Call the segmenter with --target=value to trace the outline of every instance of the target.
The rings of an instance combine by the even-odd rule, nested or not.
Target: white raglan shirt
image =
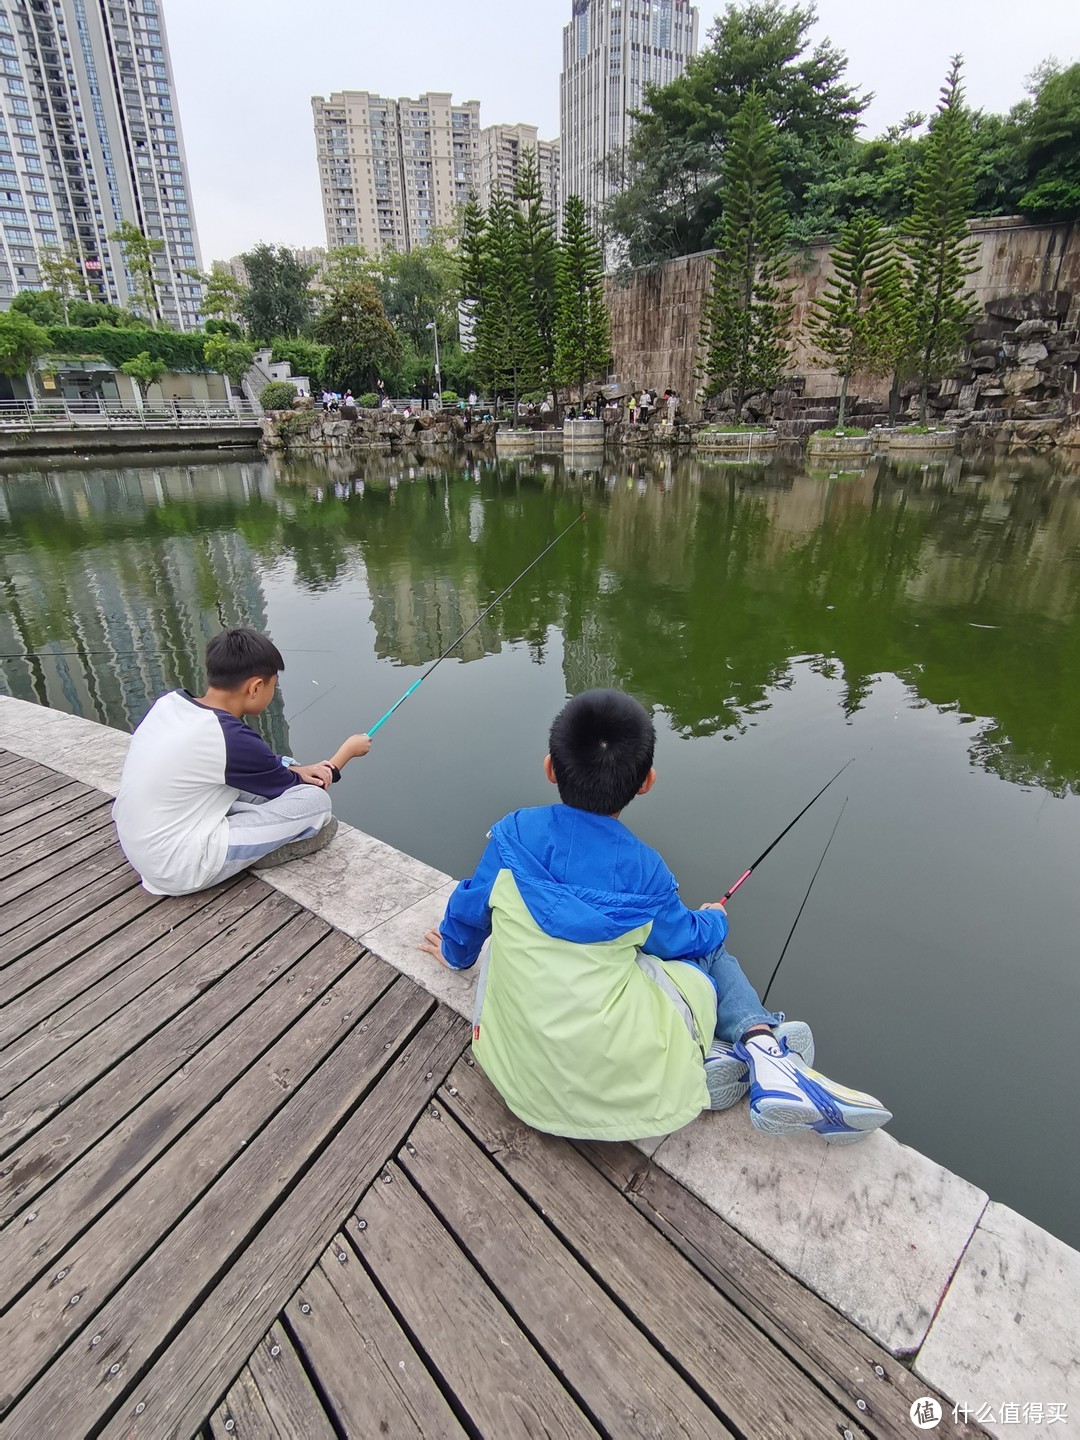
[[[183,895],[208,886],[225,863],[229,840],[228,811],[242,791],[272,799],[301,781],[254,731],[230,713],[205,706],[183,690],[170,692],[158,699],[132,735],[112,813],[122,850],[150,894]]]

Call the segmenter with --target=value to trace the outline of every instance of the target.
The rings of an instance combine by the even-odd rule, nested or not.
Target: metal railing
[[[47,430],[97,428],[204,428],[208,426],[251,426],[258,423],[259,415],[248,400],[235,399],[231,402],[182,399],[171,401],[149,401],[141,406],[136,403],[107,399],[41,399],[0,401],[0,431]]]

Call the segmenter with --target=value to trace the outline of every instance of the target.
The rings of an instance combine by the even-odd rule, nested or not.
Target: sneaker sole
[[[845,1128],[830,1126],[827,1121],[817,1132],[826,1143],[834,1145],[850,1145],[866,1138],[876,1130],[881,1128],[893,1118],[892,1114],[883,1108],[863,1111],[858,1114],[845,1116]]]
[[[773,1102],[766,1100],[751,1105],[751,1122],[754,1128],[764,1133],[775,1135],[787,1135],[811,1131],[815,1123],[820,1123],[821,1115],[817,1108],[811,1104],[801,1105],[796,1101],[784,1099]]]

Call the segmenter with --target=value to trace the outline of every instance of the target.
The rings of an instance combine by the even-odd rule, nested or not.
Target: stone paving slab
[[[815,1136],[772,1137],[753,1130],[745,1104],[727,1112],[705,1114],[663,1142],[653,1155],[654,1161],[784,1267],[896,1355],[912,1354],[922,1343],[943,1293],[988,1200],[985,1193],[881,1131],[852,1147],[828,1147]]]
[[[914,1372],[961,1403],[994,1435],[1055,1439],[1080,1422],[1080,1254],[1006,1206],[991,1202],[987,1208],[914,1364]],[[1067,1406],[1067,1421],[1051,1419],[1051,1407]],[[1005,1406],[1018,1407],[1019,1422]],[[978,1413],[988,1406],[994,1418]]]

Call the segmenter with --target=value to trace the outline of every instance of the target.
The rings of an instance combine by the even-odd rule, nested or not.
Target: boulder
[[[999,336],[991,339],[976,339],[971,343],[970,352],[974,360],[989,358],[996,359],[999,353],[1000,345]]]
[[[1018,348],[1017,360],[1020,367],[1031,368],[1037,366],[1039,362],[1047,359],[1049,353],[1046,346],[1039,341],[1029,341],[1021,344]]]
[[[1028,319],[1017,325],[1015,333],[1018,340],[1025,341],[1044,338],[1053,333],[1056,327],[1047,321],[1038,319]]]
[[[1044,342],[1051,353],[1073,348],[1077,345],[1078,337],[1078,332],[1073,328],[1072,330],[1060,330],[1047,337]]]
[[[1043,383],[1043,376],[1036,369],[1026,369],[1018,368],[1006,372],[1004,379],[1004,386],[1007,394],[1018,395],[1038,388]]]
[[[989,373],[995,371],[998,367],[997,348],[996,346],[993,356],[981,356],[973,361],[970,368],[975,372],[984,373]]]
[[[1018,295],[1007,295],[985,302],[985,308],[988,316],[1006,320],[1021,321],[1033,319],[1051,319],[1064,320],[1068,314],[1072,296],[1070,292],[1061,290],[1047,290]]]

